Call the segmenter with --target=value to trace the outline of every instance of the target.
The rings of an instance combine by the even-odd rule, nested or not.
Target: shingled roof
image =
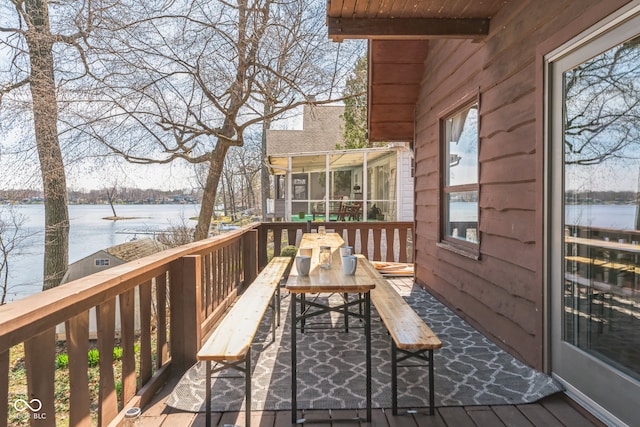
[[[110,247],[104,250],[108,253],[126,262],[132,261],[159,252],[168,248],[167,246],[155,240],[148,238],[134,240]]]

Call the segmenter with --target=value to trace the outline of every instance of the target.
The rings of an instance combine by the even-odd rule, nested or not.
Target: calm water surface
[[[198,215],[200,205],[126,205],[116,206],[117,215],[123,217],[133,217],[134,219],[116,221],[101,219],[113,215],[109,205],[69,205],[70,225],[70,241],[69,256],[70,264],[105,248],[128,241],[134,238],[153,237],[154,232],[165,230],[171,226],[181,224],[183,218],[190,226],[195,226],[196,221],[188,219]],[[25,229],[30,236],[21,246],[18,253],[10,257],[10,288],[8,294],[8,301],[13,301],[40,291],[42,287],[43,273],[44,205],[20,205],[15,207],[18,212],[26,217]]]
[[[70,205],[69,209],[70,217],[70,262],[74,262],[105,248],[128,241],[135,237],[153,237],[153,232],[163,231],[173,224],[180,224],[183,218],[190,226],[195,226],[195,221],[188,219],[198,215],[200,205],[127,205],[117,206],[116,212],[119,216],[134,217],[135,219],[115,221],[101,219],[112,215],[111,208],[107,205]],[[28,232],[33,235],[20,247],[20,252],[10,258],[11,282],[8,298],[10,302],[40,291],[42,286],[44,206],[39,205],[16,206],[17,210],[27,218],[26,227]],[[636,207],[632,205],[567,205],[565,211],[567,223],[617,229],[634,229]],[[476,213],[477,203],[459,203],[458,209],[461,219]]]

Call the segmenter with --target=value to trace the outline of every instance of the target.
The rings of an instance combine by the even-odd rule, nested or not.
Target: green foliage
[[[280,256],[285,257],[295,257],[297,252],[297,247],[292,245],[284,246],[281,250]]]
[[[367,99],[368,65],[367,56],[363,56],[357,62],[353,72],[346,81],[345,88],[343,95],[350,98],[345,100],[345,110],[342,116],[344,123],[343,134],[344,146],[337,144],[336,149],[346,149],[365,148],[370,146],[367,135]]]
[[[115,388],[118,399],[119,401],[122,395],[122,381],[116,381],[115,384]]]
[[[94,367],[98,365],[99,363],[99,351],[96,349],[92,349],[88,351],[88,363],[89,367]]]
[[[121,360],[123,353],[123,349],[120,347],[116,346],[113,350],[113,359],[116,361]]]
[[[69,359],[67,354],[63,353],[56,355],[56,359],[55,364],[57,369],[63,369],[68,367],[69,363]]]

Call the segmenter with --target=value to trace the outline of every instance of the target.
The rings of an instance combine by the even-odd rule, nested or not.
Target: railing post
[[[263,269],[267,264],[267,245],[268,225],[262,222],[258,229],[258,270]]]
[[[170,272],[170,302],[171,310],[170,333],[170,343],[172,367],[180,372],[185,371],[196,362],[196,355],[201,343],[201,295],[202,277],[201,272],[202,260],[200,255],[190,255],[181,258],[171,263]]]
[[[244,286],[247,286],[254,281],[258,273],[258,230],[253,229],[246,232],[243,236],[242,246],[243,250],[242,257],[242,262],[244,274]]]

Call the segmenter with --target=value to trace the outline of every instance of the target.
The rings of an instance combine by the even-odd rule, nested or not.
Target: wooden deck
[[[430,416],[421,414],[393,416],[390,408],[384,409],[374,409],[371,426],[382,427],[496,427],[506,426],[529,427],[572,427],[605,426],[564,394],[556,394],[533,404],[515,405],[449,407],[436,408],[436,415]],[[181,427],[186,426],[205,426],[205,413],[184,412],[167,406],[165,402],[180,378],[172,377],[148,406],[143,409],[141,426]],[[291,411],[257,411],[252,411],[251,425],[255,427],[270,427],[291,426]],[[358,415],[356,410],[306,410],[303,415],[308,421],[353,418]],[[212,426],[245,426],[245,412],[213,412],[212,417]],[[307,424],[317,426],[345,426],[370,425],[366,423],[344,422],[316,422]],[[411,282],[411,278],[397,279]],[[360,416],[365,417],[364,407]]]
[[[390,409],[374,409],[372,427],[490,427],[512,426],[523,427],[583,427],[604,425],[565,396],[559,394],[542,399],[539,403],[520,405],[445,407],[437,408],[434,416],[420,414],[392,416]],[[182,412],[166,406],[165,402],[178,380],[173,377],[144,411],[141,420],[141,426],[182,427],[195,426],[205,426],[205,413]],[[252,427],[279,427],[291,426],[291,418],[290,411],[252,411]],[[322,420],[331,418],[342,419],[356,416],[356,410],[317,410],[303,412],[307,420]],[[213,412],[212,417],[212,425],[217,426],[231,425],[244,426],[244,412]],[[369,425],[366,423],[344,422],[327,422],[307,423],[314,426],[348,426]]]

